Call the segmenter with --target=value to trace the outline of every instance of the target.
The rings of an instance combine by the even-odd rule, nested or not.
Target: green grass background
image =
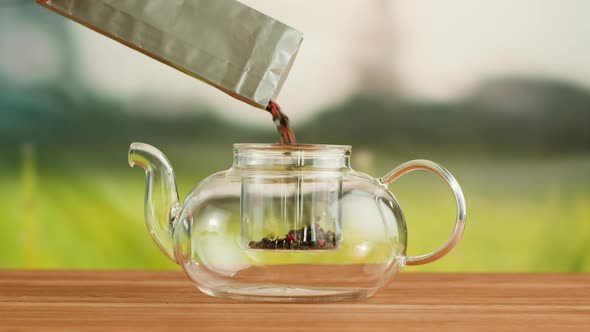
[[[101,152],[57,151],[40,147],[24,145],[0,163],[0,268],[53,269],[177,269],[152,243],[143,220],[144,173],[141,169],[127,167],[126,146],[112,148]],[[512,272],[590,272],[590,157],[573,155],[556,158],[472,158],[433,154],[424,157],[438,161],[449,169],[461,183],[467,200],[468,213],[467,224],[463,239],[454,251],[440,261],[420,267],[407,267],[407,271]],[[451,193],[436,176],[423,172],[413,172],[390,186],[400,203],[408,221],[408,254],[421,254],[435,249],[445,241],[453,227],[455,208]],[[231,146],[191,146],[163,148],[176,169],[181,199],[207,175],[231,167]],[[368,151],[353,151],[353,168],[380,177],[393,167],[409,158]],[[359,154],[359,162],[355,164],[355,153]]]

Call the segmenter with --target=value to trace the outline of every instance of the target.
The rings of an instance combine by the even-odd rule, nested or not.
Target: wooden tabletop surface
[[[239,302],[209,297],[200,293],[181,272],[134,272],[0,271],[0,331],[184,331],[397,331],[590,331],[590,274],[400,274],[389,287],[373,298],[365,301],[321,304],[284,304]]]

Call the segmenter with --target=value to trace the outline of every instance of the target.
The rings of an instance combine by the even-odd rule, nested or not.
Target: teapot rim
[[[233,145],[235,150],[252,150],[275,151],[286,151],[284,152],[293,151],[319,151],[317,152],[332,150],[339,150],[343,152],[348,152],[352,150],[352,146],[348,145],[341,145],[319,144],[290,144],[268,143],[237,143]]]

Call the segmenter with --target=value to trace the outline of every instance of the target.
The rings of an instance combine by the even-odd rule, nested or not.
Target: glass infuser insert
[[[242,245],[251,249],[264,250],[333,250],[339,246],[341,235],[341,211],[340,200],[342,193],[342,183],[340,174],[327,172],[312,175],[308,174],[286,175],[282,174],[261,176],[257,174],[243,178],[241,198],[242,236]]]

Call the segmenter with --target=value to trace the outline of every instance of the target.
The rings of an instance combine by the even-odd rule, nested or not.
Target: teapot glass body
[[[346,146],[241,144],[235,145],[233,166],[228,170],[212,175],[201,182],[180,205],[172,169],[166,158],[156,148],[136,143],[131,146],[129,158],[131,165],[138,164],[146,169],[148,179],[146,195],[146,220],[153,238],[170,258],[176,261],[200,290],[209,295],[239,299],[282,301],[326,301],[367,298],[386,286],[404,265],[426,263],[444,256],[460,239],[465,223],[465,204],[459,185],[445,169],[434,163],[420,160],[404,164],[378,180],[350,168],[351,147]],[[403,174],[416,169],[430,170],[440,175],[452,188],[456,198],[458,213],[456,225],[450,240],[438,250],[427,255],[412,257],[406,256],[407,230],[402,210],[387,185]]]

